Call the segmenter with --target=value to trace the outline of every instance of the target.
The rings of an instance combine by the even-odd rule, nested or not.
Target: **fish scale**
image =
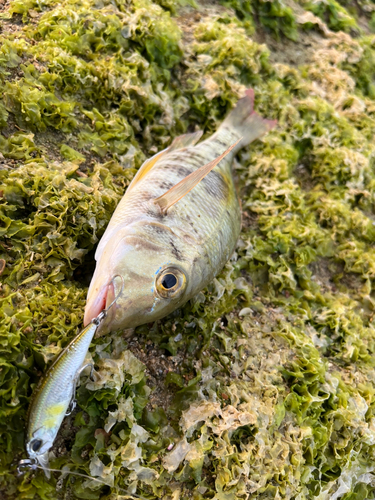
[[[216,169],[226,172],[226,178],[228,185],[228,197],[222,197],[220,192],[214,192],[210,194],[202,183],[198,185],[172,208],[170,212],[163,219],[163,224],[172,229],[183,227],[183,231],[195,240],[201,248],[207,240],[209,257],[214,258],[214,246],[208,244],[220,224],[223,229],[224,237],[231,240],[231,232],[238,232],[240,216],[238,203],[230,173],[230,162],[225,159]],[[154,199],[165,192],[161,186],[165,179],[165,175],[167,170],[169,180],[176,184],[185,177],[178,173],[181,166],[192,172],[196,167],[195,162],[188,163],[196,153],[195,149],[207,150],[206,143],[194,148],[187,148],[183,158],[179,155],[161,160],[148,175],[144,182],[133,190],[129,197],[122,200],[116,210],[113,220],[113,226],[133,224],[135,217],[159,222],[158,214],[146,216],[143,211],[146,205],[140,202],[146,195]],[[201,153],[201,163],[210,161],[218,155],[210,147],[204,159]],[[207,183],[210,183],[210,176],[214,176],[214,171],[207,175]],[[231,212],[232,216],[226,215],[226,211]],[[159,239],[157,235],[152,235],[155,239]]]
[[[160,319],[179,307],[205,287],[222,268],[234,250],[239,235],[241,223],[241,211],[231,171],[232,160],[237,152],[274,126],[275,122],[265,120],[253,111],[254,94],[250,89],[238,103],[214,135],[197,145],[201,133],[189,134],[175,138],[170,147],[145,162],[136,175],[116,209],[96,251],[97,265],[89,288],[84,322],[88,323],[112,298],[113,291],[108,290],[106,283],[115,274],[121,275],[125,283],[124,292],[102,326],[101,333],[121,328],[129,328]]]

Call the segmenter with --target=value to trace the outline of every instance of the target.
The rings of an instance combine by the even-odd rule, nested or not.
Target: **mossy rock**
[[[358,3],[228,0],[221,3],[136,0],[11,0],[0,14],[0,469],[0,498],[11,499],[84,499],[137,498],[238,500],[243,499],[375,499],[375,327],[375,145],[375,38],[371,35],[374,4],[366,0]],[[234,166],[242,201],[243,227],[236,251],[215,281],[185,306],[157,323],[95,339],[89,353],[96,366],[95,383],[83,376],[77,394],[79,408],[65,420],[52,451],[51,467],[90,475],[93,479],[55,473],[49,482],[40,470],[17,475],[16,463],[25,456],[24,439],[27,407],[34,387],[49,363],[81,328],[87,288],[94,268],[94,250],[117,204],[143,160],[169,144],[176,135],[201,128],[208,137],[248,87],[255,88],[256,108],[264,116],[278,120],[277,128],[239,155]]]

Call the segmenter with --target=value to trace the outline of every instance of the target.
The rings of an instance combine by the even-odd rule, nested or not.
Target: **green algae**
[[[119,488],[151,498],[184,498],[226,500],[245,498],[341,498],[347,500],[374,499],[374,310],[374,218],[375,196],[374,146],[373,37],[352,38],[343,32],[356,29],[355,14],[335,2],[291,5],[280,2],[226,2],[218,13],[203,5],[184,13],[175,2],[68,0],[64,2],[13,0],[3,15],[0,51],[0,202],[0,258],[7,262],[1,277],[0,322],[0,494],[5,498],[114,498],[122,493]],[[108,486],[68,476],[56,486],[48,484],[42,474],[29,472],[21,478],[15,473],[15,461],[25,455],[23,440],[28,402],[40,374],[81,327],[88,281],[93,269],[93,252],[117,203],[143,159],[164,147],[179,133],[198,127],[211,134],[247,86],[254,87],[258,112],[278,120],[278,128],[240,155],[235,167],[242,198],[243,228],[236,252],[215,281],[188,304],[164,320],[137,328],[135,344],[116,333],[95,340],[87,357],[95,362],[94,382],[84,377],[77,393],[80,410],[63,425],[51,462],[55,468],[75,470],[102,479]],[[324,33],[301,68],[277,62],[278,52],[252,40],[263,29],[275,35],[283,51],[284,36],[299,43],[309,26]],[[143,356],[144,365],[129,349],[136,344],[146,352],[149,341],[178,365],[169,365],[156,389],[146,369],[153,359]],[[200,14],[188,32],[183,15]],[[151,404],[153,392],[163,390],[159,404]],[[17,33],[7,33],[7,27],[17,19]],[[328,24],[323,30],[308,10]]]
[[[292,9],[283,2],[278,0],[271,2],[260,0],[261,1],[239,0],[226,0],[221,3],[232,8],[240,20],[250,22],[254,31],[254,24],[257,22],[263,25],[266,29],[270,31],[279,39],[281,35],[295,41],[297,37],[297,26],[296,17]]]
[[[323,20],[331,30],[336,31],[342,31],[347,32],[354,31],[358,31],[359,29],[355,16],[353,17],[348,10],[335,0],[330,0],[326,2],[312,2],[302,0],[301,4],[305,9],[313,13]]]

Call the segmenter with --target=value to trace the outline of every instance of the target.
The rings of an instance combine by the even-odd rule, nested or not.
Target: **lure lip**
[[[50,479],[51,475],[49,468],[49,453],[47,450],[45,453],[41,454],[36,457],[40,466],[42,467],[45,474],[48,479]]]

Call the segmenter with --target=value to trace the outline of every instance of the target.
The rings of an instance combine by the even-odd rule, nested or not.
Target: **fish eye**
[[[185,288],[186,280],[184,273],[180,269],[176,268],[168,268],[163,270],[159,274],[156,279],[156,290],[161,297],[166,298],[171,298],[179,294]]]
[[[33,452],[37,452],[41,447],[43,442],[42,441],[41,439],[34,439],[30,444],[31,449]]]
[[[169,274],[165,274],[162,279],[161,284],[165,289],[170,289],[174,287],[177,283],[177,279],[175,275],[171,273]]]

